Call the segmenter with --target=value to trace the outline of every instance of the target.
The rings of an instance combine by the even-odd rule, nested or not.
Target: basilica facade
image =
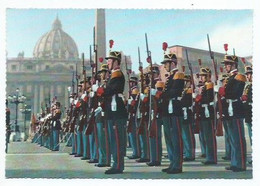
[[[72,77],[77,68],[79,74],[82,73],[82,61],[79,55],[77,45],[71,36],[70,36],[64,31],[63,31],[61,22],[58,17],[53,22],[51,30],[40,37],[33,50],[33,57],[25,57],[23,52],[19,53],[17,57],[13,58],[7,58],[6,92],[7,96],[15,94],[16,89],[19,88],[21,94],[25,95],[27,99],[25,103],[31,107],[32,113],[36,114],[41,112],[55,96],[65,109],[68,105],[68,97],[70,93],[67,88],[72,86]],[[91,69],[89,60],[85,60],[85,65],[87,69],[87,75],[91,75]],[[15,113],[15,105],[9,104],[12,113]],[[22,116],[20,112],[18,112],[18,123],[22,121]],[[15,114],[11,114],[11,121],[15,116]],[[24,107],[20,103],[19,108]]]

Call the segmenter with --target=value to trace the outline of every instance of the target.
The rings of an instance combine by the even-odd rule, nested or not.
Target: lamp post
[[[22,107],[20,110],[23,115],[24,113],[24,135],[25,141],[27,137],[26,130],[26,119],[27,117],[26,116],[31,113],[31,109],[30,106],[29,106],[25,104],[23,109]]]
[[[18,133],[19,134],[20,132],[18,124],[17,126],[18,110],[18,106],[20,103],[24,103],[24,102],[26,99],[27,98],[23,95],[19,95],[20,91],[18,87],[16,90],[16,93],[13,95],[9,95],[8,98],[10,102],[11,103],[16,105],[16,110],[15,114],[16,112],[15,121],[15,141],[20,141]]]

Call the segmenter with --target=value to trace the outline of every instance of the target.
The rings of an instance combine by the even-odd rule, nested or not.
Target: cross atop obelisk
[[[105,9],[97,9],[96,12],[96,20],[95,31],[96,35],[95,36],[95,40],[97,47],[97,59],[101,58],[105,59],[106,55],[106,33],[105,16]],[[98,62],[98,70],[100,67],[101,63]],[[105,61],[104,59],[103,63]]]

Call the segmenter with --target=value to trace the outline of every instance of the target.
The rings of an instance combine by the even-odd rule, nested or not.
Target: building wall
[[[76,70],[76,63],[78,72],[82,79],[82,62],[80,59],[74,60],[39,60],[32,58],[11,58],[7,59],[6,90],[6,96],[15,94],[16,87],[20,89],[21,95],[25,95],[27,97],[26,104],[31,106],[32,113],[40,113],[43,107],[44,109],[46,104],[49,105],[49,100],[53,101],[52,100],[55,95],[60,103],[61,101],[62,109],[68,106],[68,97],[69,95],[68,88],[72,83],[72,72]],[[91,75],[91,70],[89,60],[85,60],[84,64],[87,68],[87,76]],[[18,123],[22,124],[24,120],[24,116],[18,110]],[[12,113],[15,113],[15,105],[9,104]],[[15,114],[11,114],[11,120],[15,120]],[[19,109],[24,106],[20,103]],[[17,69],[13,69],[14,64]],[[45,66],[49,66],[48,70]],[[76,81],[75,84],[76,87]]]

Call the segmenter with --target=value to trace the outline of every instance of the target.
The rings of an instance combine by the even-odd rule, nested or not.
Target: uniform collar
[[[231,71],[230,72],[231,77],[233,75],[235,75],[239,72],[237,71],[239,70],[235,69]]]
[[[175,74],[178,70],[177,66],[176,68],[175,68],[170,71],[170,75],[171,75]]]

